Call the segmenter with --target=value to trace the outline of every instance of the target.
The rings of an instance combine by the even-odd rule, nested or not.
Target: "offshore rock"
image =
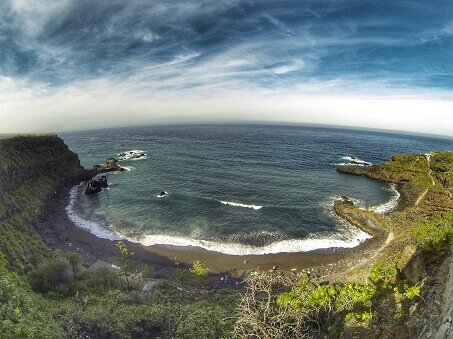
[[[85,194],[89,195],[90,194],[94,194],[99,192],[103,190],[101,189],[104,188],[108,187],[107,177],[106,176],[102,176],[99,180],[92,179],[87,182],[87,186],[85,192]]]
[[[94,168],[95,170],[101,173],[103,173],[115,171],[125,171],[126,169],[122,167],[117,164],[118,160],[117,160],[113,158],[109,158],[106,163],[107,164],[103,164],[95,165]]]

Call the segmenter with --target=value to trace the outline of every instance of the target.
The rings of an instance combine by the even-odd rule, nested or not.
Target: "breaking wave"
[[[256,210],[258,210],[262,208],[264,206],[254,205],[249,205],[240,203],[225,201],[220,201],[219,199],[219,202],[223,204],[228,205],[239,207],[250,208]]]
[[[118,160],[122,161],[131,160],[143,160],[148,158],[147,152],[146,151],[138,150],[131,150],[129,151],[123,152],[118,154]]]
[[[82,181],[82,183],[73,187],[70,191],[68,204],[65,209],[68,217],[75,225],[79,227],[87,230],[99,238],[107,239],[112,240],[117,240],[122,239],[116,233],[110,230],[103,226],[98,222],[91,220],[87,220],[79,216],[75,210],[75,205],[77,201],[79,195],[84,185]]]
[[[69,200],[66,210],[68,217],[76,226],[87,230],[91,233],[100,238],[112,240],[126,239],[132,242],[139,243],[145,246],[160,245],[178,246],[185,247],[189,246],[230,255],[257,255],[283,253],[305,252],[324,249],[341,248],[351,248],[357,246],[362,242],[370,238],[370,236],[364,232],[360,231],[351,233],[346,240],[343,233],[343,239],[337,238],[335,236],[323,238],[310,237],[305,239],[286,239],[280,240],[261,246],[250,245],[234,242],[198,239],[188,238],[179,236],[160,234],[146,235],[139,237],[129,236],[125,236],[111,229],[107,229],[108,225],[98,221],[88,220],[78,215],[75,209],[77,200],[83,189],[84,182],[73,187],[70,191]],[[254,208],[260,209],[263,206],[247,205],[234,203],[230,203],[241,207]],[[262,231],[264,236],[269,236],[266,231]],[[262,232],[258,232],[253,236],[260,236]]]
[[[390,200],[384,203],[374,207],[372,207],[372,210],[378,213],[383,214],[393,211],[397,206],[399,201],[400,195],[400,194],[396,188],[396,184],[391,183],[389,189],[392,192],[392,196]]]

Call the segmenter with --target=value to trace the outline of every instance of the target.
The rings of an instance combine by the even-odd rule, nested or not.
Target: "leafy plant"
[[[199,277],[202,277],[208,275],[209,271],[209,270],[205,263],[204,263],[199,260],[195,260],[192,265],[192,267],[190,270],[192,273]]]

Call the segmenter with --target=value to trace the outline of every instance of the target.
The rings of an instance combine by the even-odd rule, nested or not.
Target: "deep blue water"
[[[69,210],[74,221],[103,237],[125,237],[146,244],[159,243],[181,245],[193,245],[232,254],[308,251],[315,248],[356,246],[367,235],[336,219],[331,212],[332,201],[342,195],[352,197],[364,206],[372,206],[381,211],[391,208],[396,200],[395,192],[389,185],[367,179],[336,173],[336,165],[349,162],[345,157],[352,156],[373,163],[383,162],[396,153],[425,153],[432,150],[453,149],[453,141],[425,137],[336,129],[294,126],[210,125],[188,125],[183,126],[160,126],[103,130],[61,134],[62,138],[79,157],[84,167],[91,167],[121,153],[133,150],[143,150],[147,156],[137,160],[123,160],[118,164],[128,167],[130,171],[109,175],[110,188],[95,196],[87,196],[78,193],[83,190],[82,186],[73,189]],[[168,191],[168,195],[162,198],[156,197],[160,191]]]

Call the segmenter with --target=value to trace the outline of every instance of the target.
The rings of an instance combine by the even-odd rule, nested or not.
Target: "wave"
[[[123,152],[118,154],[118,158],[120,161],[133,160],[143,160],[148,158],[147,152],[146,151],[138,150],[131,150],[129,151]]]
[[[112,240],[119,240],[124,239],[147,246],[158,245],[165,245],[186,247],[188,246],[202,248],[209,251],[217,252],[229,255],[257,255],[283,253],[305,252],[323,249],[340,248],[353,248],[363,242],[371,237],[364,232],[360,231],[347,239],[339,239],[334,237],[320,238],[293,239],[279,240],[263,246],[257,246],[242,244],[243,243],[188,238],[177,236],[161,234],[147,235],[140,237],[124,236],[112,230],[107,229],[107,226],[99,222],[91,220],[87,220],[79,216],[74,208],[78,197],[83,187],[83,183],[75,186],[70,190],[69,201],[66,210],[69,219],[77,226],[87,230],[91,233],[100,238]],[[255,207],[261,207],[253,205],[245,205]],[[262,231],[265,235],[267,231]]]
[[[87,230],[99,238],[107,239],[112,240],[120,240],[121,238],[116,233],[112,231],[107,229],[99,223],[95,221],[85,219],[79,216],[76,212],[74,208],[79,194],[81,189],[83,189],[84,183],[82,183],[71,188],[69,195],[69,199],[68,204],[65,209],[68,217],[75,225],[79,227]]]
[[[262,208],[264,206],[254,205],[248,205],[240,203],[224,201],[219,200],[220,203],[227,205],[229,205],[237,207],[252,208],[250,209],[258,210]]]
[[[372,164],[372,163],[358,158],[354,156],[344,156],[340,159],[348,161],[346,162],[348,163],[342,163],[338,165],[348,165],[365,166],[371,166]]]
[[[357,246],[362,242],[370,238],[370,236],[361,230],[354,238],[347,240],[331,238],[318,238],[296,239],[283,240],[262,246],[255,246],[237,243],[221,242],[206,240],[190,239],[182,237],[163,235],[146,235],[139,239],[133,240],[129,240],[138,242],[145,246],[160,245],[166,245],[184,247],[190,246],[204,249],[210,251],[218,252],[229,255],[261,255],[266,254],[289,253],[305,252],[323,249],[342,248],[352,248]]]
[[[380,205],[370,208],[377,213],[384,214],[390,212],[396,208],[398,204],[400,196],[400,194],[396,188],[396,184],[391,183],[389,188],[392,193],[392,198],[388,201]]]

